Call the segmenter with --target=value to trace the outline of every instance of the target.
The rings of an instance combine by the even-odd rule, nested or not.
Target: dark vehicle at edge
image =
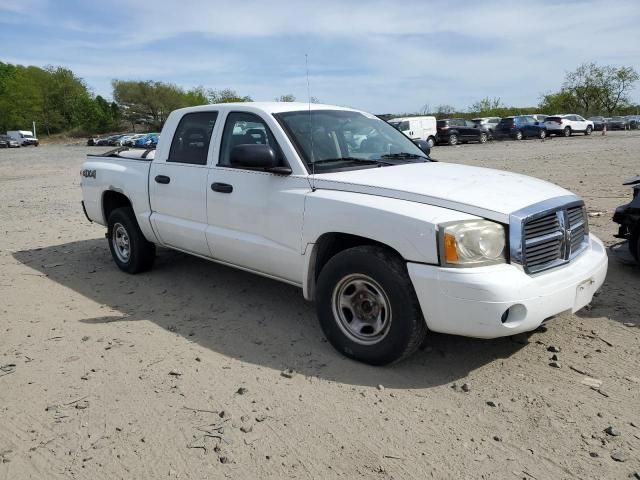
[[[509,137],[518,140],[520,140],[532,137],[543,139],[547,136],[546,128],[543,123],[538,122],[533,116],[524,115],[522,116],[503,117],[497,126],[495,134],[496,138],[502,138]]]
[[[608,129],[607,119],[605,117],[601,116],[593,116],[595,117],[590,117],[586,120],[591,120],[594,124],[594,130],[597,131],[602,131],[606,125]]]
[[[617,117],[612,117],[608,122],[607,129],[612,130],[624,130],[628,128],[629,122],[625,117],[615,116]]]
[[[445,119],[437,120],[436,126],[437,130],[437,134],[436,143],[454,145],[471,141],[482,143],[486,143],[489,137],[488,133],[476,127],[473,122],[459,118]]]
[[[618,233],[615,237],[627,239],[630,252],[634,257],[636,261],[640,262],[640,176],[637,176],[623,183],[623,185],[628,185],[633,187],[633,199],[628,203],[616,208],[613,218],[614,222],[620,225]]]
[[[20,147],[20,143],[16,140],[14,138],[10,137],[7,135],[0,135],[0,148],[18,148]]]

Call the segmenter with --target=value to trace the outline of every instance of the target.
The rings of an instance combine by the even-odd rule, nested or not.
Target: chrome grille
[[[534,206],[512,215],[510,238],[513,263],[521,263],[527,273],[535,273],[567,263],[586,247],[588,240],[588,225],[586,213],[581,200],[574,201],[543,209],[539,212],[535,212]]]

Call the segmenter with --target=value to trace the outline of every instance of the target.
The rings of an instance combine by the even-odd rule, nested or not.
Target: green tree
[[[631,106],[629,94],[633,89],[635,84],[640,78],[638,72],[632,67],[621,67],[617,68],[609,66],[601,67],[601,70],[598,75],[596,82],[599,87],[599,101],[602,107],[607,111],[608,115],[612,115],[621,108],[625,108]]]
[[[238,94],[235,90],[229,89],[224,89],[222,90],[210,90],[207,95],[210,103],[214,104],[223,103],[253,102],[252,98],[249,96],[242,96]]]
[[[296,97],[292,94],[285,94],[273,99],[277,102],[294,102],[296,101]]]
[[[567,90],[562,90],[558,92],[546,94],[542,96],[539,106],[540,110],[548,114],[561,114],[565,112],[573,112],[578,110],[578,101],[571,91]]]
[[[500,98],[497,97],[493,98],[488,97],[484,97],[484,98],[476,102],[469,107],[469,112],[474,114],[478,116],[501,116],[506,108],[502,103]]]

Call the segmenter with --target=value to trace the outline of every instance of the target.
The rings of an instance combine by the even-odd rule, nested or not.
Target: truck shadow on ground
[[[372,367],[344,358],[327,343],[316,319],[314,306],[303,300],[301,289],[177,252],[160,249],[152,272],[133,276],[120,272],[112,261],[105,239],[94,239],[17,252],[13,256],[20,262],[40,272],[50,279],[114,311],[105,316],[80,320],[87,324],[114,323],[114,329],[129,322],[148,320],[201,346],[229,357],[278,370],[292,368],[302,374],[352,385],[374,386],[380,384],[393,388],[422,388],[450,383],[462,378],[472,371],[498,359],[508,358],[527,343],[526,338],[512,339],[480,340],[432,333],[420,351],[404,361],[387,367]]]

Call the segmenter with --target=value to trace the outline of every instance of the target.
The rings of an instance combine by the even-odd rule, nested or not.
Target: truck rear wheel
[[[128,273],[134,274],[148,270],[152,267],[155,259],[155,245],[147,241],[138,226],[132,207],[122,207],[114,210],[109,216],[107,237],[112,256],[117,266],[122,270]]]
[[[403,259],[396,254],[382,247],[366,245],[347,249],[333,256],[322,269],[317,282],[316,309],[322,329],[330,343],[341,353],[356,360],[373,365],[384,365],[401,359],[413,353],[422,343],[426,335],[426,325]]]

